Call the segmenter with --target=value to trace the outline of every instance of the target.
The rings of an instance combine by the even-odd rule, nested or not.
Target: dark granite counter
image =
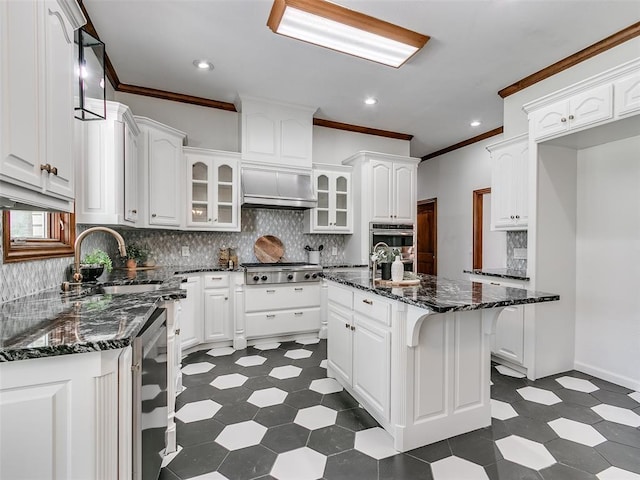
[[[492,308],[505,306],[546,302],[559,300],[559,295],[514,288],[485,284],[463,280],[453,280],[441,277],[429,275],[420,275],[421,281],[420,285],[408,287],[387,287],[373,286],[369,270],[364,268],[359,271],[354,270],[347,272],[337,269],[333,270],[329,269],[325,270],[322,275],[327,279],[347,286],[374,293],[385,297],[439,313],[451,311],[463,311]]]
[[[496,277],[508,279],[512,279],[526,281],[530,280],[525,271],[505,268],[486,268],[488,269],[483,269],[463,270],[464,273],[479,275]]]
[[[0,304],[0,362],[121,348],[128,346],[156,307],[165,301],[184,298],[186,294],[180,289],[181,277],[175,276],[176,272],[187,273],[193,270],[176,267],[164,267],[151,270],[115,270],[97,285],[85,284],[80,288],[73,288],[70,292],[62,293],[58,287]],[[100,294],[100,285],[146,284],[145,283],[163,284],[160,289],[150,292],[130,294]]]

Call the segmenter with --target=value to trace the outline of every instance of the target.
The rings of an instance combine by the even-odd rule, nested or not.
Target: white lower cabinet
[[[232,339],[232,326],[230,320],[230,297],[229,288],[224,289],[205,289],[203,294],[204,306],[204,342],[214,342]]]
[[[202,310],[201,299],[202,295],[201,278],[201,274],[187,277],[186,282],[182,284],[182,289],[186,290],[187,297],[181,300],[182,315],[180,333],[180,341],[182,350],[202,343],[203,338],[202,331]]]
[[[319,283],[311,283],[307,284],[250,286],[244,288],[244,335],[245,339],[294,334],[319,331],[321,326],[320,317],[321,292]]]
[[[182,288],[186,290],[187,298],[180,301],[182,306],[180,336],[182,350],[202,344],[229,341],[233,339],[234,310],[233,305],[233,289],[236,283],[242,281],[242,273],[234,272],[208,272],[189,275]]]
[[[390,321],[391,305],[378,295],[355,292],[348,288],[340,287],[331,284],[328,288],[328,333],[327,348],[328,372],[341,382],[367,409],[377,420],[387,425],[390,421],[390,400],[391,336]],[[361,303],[365,311],[369,309],[373,316],[364,313]]]
[[[118,414],[131,411],[130,379],[131,369],[131,348],[15,361],[0,364],[0,453],[0,479],[130,479],[130,421]]]

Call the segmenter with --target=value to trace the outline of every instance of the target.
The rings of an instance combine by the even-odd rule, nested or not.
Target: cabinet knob
[[[355,326],[351,326],[350,328],[352,331],[356,331],[354,330],[356,329]]]
[[[349,324],[345,323],[345,328],[349,329],[350,328]]]
[[[43,171],[43,170],[47,172],[47,173],[51,173],[51,165],[49,164],[41,164],[40,166],[40,170]]]
[[[214,222],[217,222],[218,221],[217,217],[215,220],[214,218]]]
[[[563,117],[561,118],[561,122],[563,122],[563,123],[567,121],[567,119]]]
[[[135,209],[131,211],[131,213],[136,214],[137,214],[137,209],[136,211]]]
[[[516,215],[515,218],[518,219],[521,217],[518,215]]]
[[[569,120],[573,120],[574,119],[574,115],[569,115],[568,118]]]
[[[179,328],[175,330],[175,335],[179,335],[180,334],[180,330]]]
[[[151,216],[154,218],[157,216],[154,212]]]
[[[510,218],[513,219],[514,219],[514,215],[511,215]]]
[[[213,220],[210,218],[208,218],[208,221],[210,222]]]
[[[50,173],[56,176],[58,175],[58,171],[57,167],[51,167]]]

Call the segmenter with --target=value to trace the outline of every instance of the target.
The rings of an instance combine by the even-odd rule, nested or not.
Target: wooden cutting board
[[[280,261],[284,254],[284,246],[279,238],[271,235],[266,235],[258,238],[254,245],[254,253],[259,262],[266,263],[275,263]]]

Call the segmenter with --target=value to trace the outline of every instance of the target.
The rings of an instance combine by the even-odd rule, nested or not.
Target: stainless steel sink
[[[149,292],[155,291],[161,288],[162,285],[154,283],[155,284],[128,284],[122,285],[100,286],[98,289],[100,293],[109,294],[129,294]]]

